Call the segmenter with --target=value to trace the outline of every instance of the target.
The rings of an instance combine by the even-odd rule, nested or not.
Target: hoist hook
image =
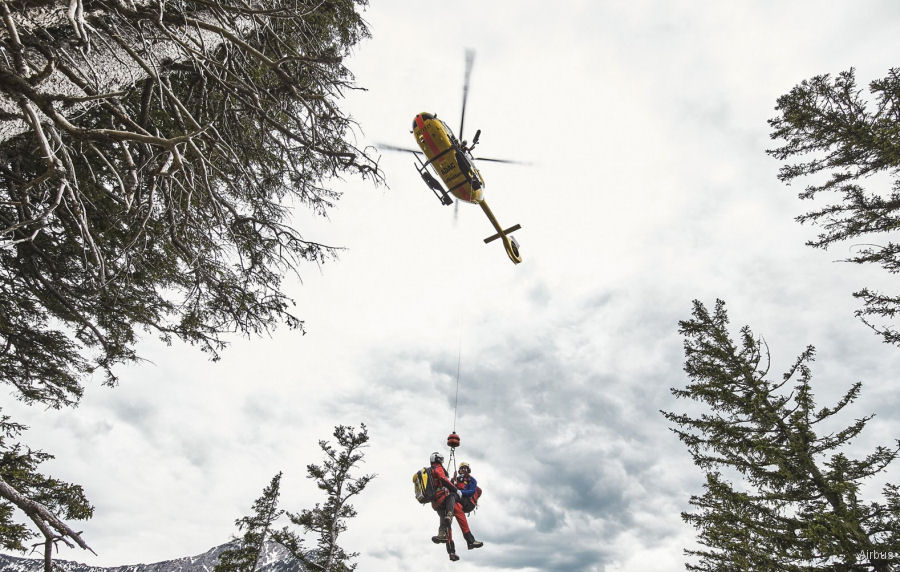
[[[448,470],[452,465],[453,469],[453,478],[455,479],[457,475],[456,463],[455,456],[455,448],[460,446],[460,438],[458,434],[454,431],[447,438],[447,444],[450,448],[450,452],[448,460]]]

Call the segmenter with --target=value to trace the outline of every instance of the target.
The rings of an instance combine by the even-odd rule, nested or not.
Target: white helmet
[[[430,461],[432,464],[437,463],[443,463],[444,459],[444,457],[438,452],[433,452],[430,457]]]

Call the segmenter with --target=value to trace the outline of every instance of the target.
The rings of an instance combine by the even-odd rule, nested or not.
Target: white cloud
[[[533,161],[531,168],[483,164],[489,202],[503,224],[520,223],[524,264],[514,268],[497,245],[481,244],[491,230],[477,206],[461,205],[458,221],[425,190],[406,155],[381,158],[391,188],[376,190],[357,180],[340,183],[345,195],[327,221],[297,214],[307,236],[349,247],[339,262],[305,270],[295,298],[309,335],[280,331],[262,340],[237,340],[217,364],[193,349],[146,341],[140,351],[153,363],[125,369],[118,389],[90,387],[79,409],[57,412],[12,405],[3,409],[30,426],[28,442],[57,454],[48,472],[84,485],[98,512],[83,528],[98,557],[64,550],[61,556],[106,565],[155,561],[201,552],[227,539],[272,475],[284,469],[284,506],[293,511],[320,500],[304,466],[319,459],[316,440],[329,437],[334,424],[368,424],[372,440],[364,470],[380,475],[356,504],[360,513],[347,534],[349,549],[361,551],[360,570],[413,570],[447,560],[442,548],[430,543],[436,515],[413,501],[409,478],[451,431],[458,348],[462,348],[458,428],[463,440],[459,455],[472,463],[486,494],[471,527],[487,546],[462,553],[461,566],[482,570],[668,570],[680,568],[693,534],[679,519],[691,494],[700,493],[701,475],[657,411],[676,408],[668,388],[684,384],[677,320],[689,318],[691,299],[726,299],[735,327],[747,323],[768,340],[780,371],[810,342],[821,350],[813,371],[821,404],[831,401],[857,378],[867,383],[854,413],[879,412],[858,447],[888,443],[898,433],[893,375],[900,357],[854,319],[851,292],[865,284],[895,285],[880,272],[831,262],[844,254],[815,252],[802,244],[814,232],[792,221],[803,205],[776,179],[777,163],[765,155],[775,98],[806,77],[858,65],[861,85],[888,70],[900,41],[890,25],[894,5],[874,2],[866,12],[842,3],[621,3],[463,2],[453,6],[374,0],[367,15],[375,37],[361,45],[350,65],[367,91],[352,94],[349,103],[368,140],[410,145],[409,125],[416,112],[436,111],[455,128],[459,110],[464,46],[477,48],[466,130],[483,129],[479,152]]]

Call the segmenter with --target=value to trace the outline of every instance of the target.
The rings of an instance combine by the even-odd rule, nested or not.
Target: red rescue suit
[[[432,464],[433,471],[433,475],[437,482],[443,486],[436,492],[432,507],[439,514],[439,518],[443,518],[452,514],[456,519],[459,526],[463,534],[467,535],[470,531],[466,516],[461,505],[459,503],[460,497],[455,485],[448,477],[442,465],[438,463]],[[448,523],[447,530],[447,536],[448,540],[452,540],[452,532]]]

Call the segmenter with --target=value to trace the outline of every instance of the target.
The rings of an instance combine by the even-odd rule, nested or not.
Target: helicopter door
[[[473,190],[475,191],[479,190],[482,186],[480,179],[475,174],[473,162],[466,152],[458,149],[456,151],[456,160],[460,171],[464,176],[467,182],[471,185]]]

